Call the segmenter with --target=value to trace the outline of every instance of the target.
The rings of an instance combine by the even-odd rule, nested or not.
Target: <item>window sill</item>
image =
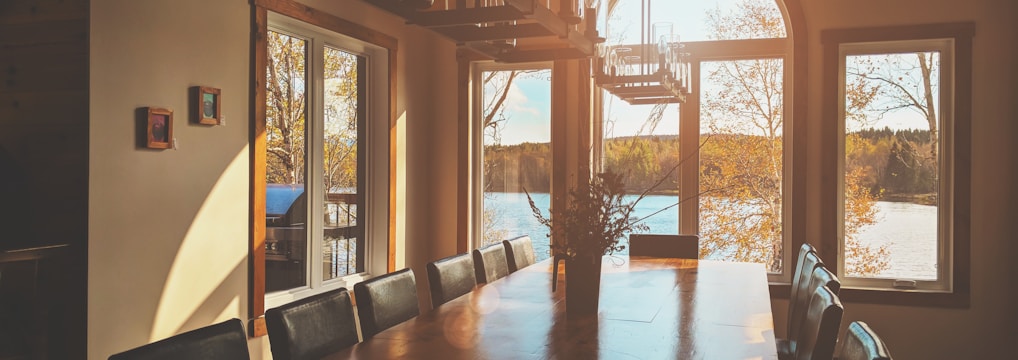
[[[877,289],[843,288],[839,294],[843,302],[849,302],[894,305],[954,308],[969,308],[969,293],[957,290],[950,292],[911,290]]]
[[[953,292],[944,292],[912,290],[878,289],[848,288],[842,288],[839,294],[840,299],[846,303],[859,303],[889,305],[912,306],[948,308],[966,308],[970,306],[968,292],[957,289]],[[791,285],[786,283],[771,283],[769,287],[772,299],[786,299],[790,298]]]

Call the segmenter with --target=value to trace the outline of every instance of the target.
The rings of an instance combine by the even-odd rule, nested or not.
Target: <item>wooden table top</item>
[[[476,287],[473,291],[411,320],[386,330],[363,342],[332,355],[331,359],[777,359],[769,294],[764,267],[760,264],[640,257],[606,257],[602,272],[599,317],[579,320],[565,318],[564,274],[559,273],[560,287],[555,293],[551,291],[551,261],[547,260],[521,270],[497,281]]]

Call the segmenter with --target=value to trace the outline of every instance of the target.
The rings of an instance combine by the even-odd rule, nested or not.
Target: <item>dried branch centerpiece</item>
[[[545,217],[530,195],[526,193],[531,208],[538,221],[549,229],[549,236],[554,239],[551,245],[553,261],[565,260],[567,317],[579,316],[596,315],[598,310],[602,257],[625,249],[625,245],[619,242],[630,232],[647,230],[647,226],[632,218],[636,204],[646,196],[646,191],[634,200],[627,202],[622,176],[609,171],[593,175],[586,183],[581,182],[570,194],[565,209],[550,209],[550,217]]]

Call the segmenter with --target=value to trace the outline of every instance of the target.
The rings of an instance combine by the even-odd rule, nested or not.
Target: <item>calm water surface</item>
[[[881,277],[919,279],[935,279],[937,255],[936,242],[936,207],[909,203],[891,202],[877,202],[877,223],[862,230],[859,236],[863,244],[877,247],[886,245],[890,253],[890,268],[876,276]],[[550,251],[546,228],[539,224],[533,216],[525,193],[486,193],[485,206],[497,210],[503,222],[502,227],[508,230],[510,237],[526,234],[532,237],[538,260],[548,259]],[[673,206],[677,201],[677,196],[653,195],[645,198],[636,206],[635,217],[642,218],[660,210],[666,209],[643,220],[649,227],[648,233],[678,234],[678,206]],[[533,194],[536,205],[547,213],[549,194]]]

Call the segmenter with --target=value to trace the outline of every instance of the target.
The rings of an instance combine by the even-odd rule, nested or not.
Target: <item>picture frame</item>
[[[172,148],[173,136],[173,111],[167,108],[149,107],[146,110],[146,132],[147,136],[146,147],[156,149],[168,149]]]
[[[217,88],[202,86],[195,86],[195,91],[193,108],[194,110],[194,117],[199,124],[212,125],[222,125],[221,104],[221,90]]]

